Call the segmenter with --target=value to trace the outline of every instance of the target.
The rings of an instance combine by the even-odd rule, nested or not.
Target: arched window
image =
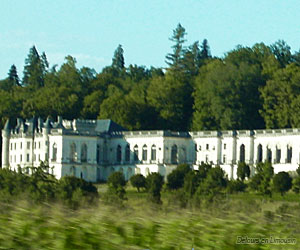
[[[52,147],[52,161],[56,161],[57,159],[57,146],[55,142]]]
[[[84,142],[84,144],[82,144],[81,149],[81,162],[87,162],[87,146]]]
[[[263,160],[263,152],[262,145],[260,144],[258,145],[257,154],[257,159],[258,163],[262,162]]]
[[[173,164],[177,164],[178,162],[178,150],[177,145],[173,145],[171,149],[171,163]]]
[[[136,144],[134,147],[134,160],[136,163],[139,159],[138,154],[139,156],[138,147]]]
[[[117,152],[116,158],[118,163],[120,163],[122,159],[122,149],[120,145],[117,146],[117,150],[116,154]]]
[[[267,148],[267,161],[271,163],[272,161],[272,152],[270,148]]]
[[[292,161],[292,147],[291,146],[287,146],[287,163],[291,163]]]
[[[143,161],[147,161],[147,147],[145,144],[142,149],[142,159]]]
[[[101,161],[100,156],[100,149],[101,149],[99,144],[97,144],[96,158],[98,164],[100,164],[100,159]]]
[[[240,147],[240,162],[245,162],[245,146],[243,143]]]
[[[70,162],[75,162],[77,161],[77,157],[76,144],[74,143],[73,142],[70,146]]]
[[[130,147],[128,143],[125,150],[125,160],[126,162],[130,162]]]
[[[281,151],[280,147],[276,146],[276,163],[280,163],[281,161]]]
[[[152,161],[156,161],[156,145],[152,145],[151,150],[151,159]]]

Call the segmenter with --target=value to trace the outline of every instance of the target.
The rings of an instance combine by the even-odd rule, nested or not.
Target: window
[[[138,156],[139,151],[138,153],[138,147],[136,144],[134,147],[134,160],[135,162],[138,161],[139,157]]]
[[[277,147],[276,148],[276,163],[280,163],[281,159],[281,149]]]
[[[245,146],[243,143],[240,147],[240,162],[245,162]]]
[[[147,147],[145,144],[142,149],[142,159],[143,161],[147,161]]]
[[[27,142],[27,149],[30,149],[30,142]]]
[[[14,155],[14,162],[16,162],[16,155]]]
[[[14,143],[14,148],[16,151],[16,143]]]
[[[197,144],[195,144],[195,163],[197,160]]]
[[[292,147],[288,146],[287,147],[287,163],[291,163],[292,161]]]
[[[30,160],[30,156],[31,155],[27,154],[27,159],[26,159],[28,163]]]
[[[117,150],[116,154],[117,152],[116,158],[118,163],[120,163],[122,159],[122,149],[120,145],[117,146]]]
[[[36,154],[33,154],[33,161],[36,161]]]
[[[98,165],[100,162],[100,146],[101,145],[97,144],[96,158]]]
[[[20,149],[22,149],[22,142],[20,142]]]
[[[272,161],[272,152],[270,148],[267,148],[267,161],[271,163]]]
[[[57,159],[57,146],[55,142],[52,147],[52,161],[56,161]]]
[[[209,150],[209,144],[206,144],[206,150]]]
[[[38,141],[38,147],[40,150],[41,145],[40,141],[39,143]]]
[[[130,147],[128,143],[125,150],[125,160],[126,162],[130,162]]]
[[[260,143],[258,146],[257,157],[258,164],[259,163],[263,161],[263,151],[262,146]]]
[[[76,144],[74,143],[73,142],[70,146],[70,162],[75,162],[77,161],[77,157]]]
[[[173,145],[171,149],[171,163],[173,164],[177,164],[178,162],[178,150],[177,145]]]
[[[226,142],[224,145],[224,151],[226,148]]]
[[[36,149],[36,142],[34,142],[34,149]]]
[[[205,160],[206,163],[209,163],[209,157],[210,156],[206,155]]]
[[[203,150],[202,149],[201,144],[199,147],[199,151]]]
[[[151,150],[151,159],[152,161],[156,161],[156,145],[152,145]]]
[[[38,154],[38,161],[42,160],[40,158],[40,154]]]
[[[223,164],[226,164],[226,154],[224,154],[223,157]]]
[[[22,162],[22,153],[20,156],[20,162]]]
[[[87,146],[84,142],[84,144],[82,144],[81,149],[81,162],[87,162]]]
[[[12,151],[13,147],[13,143],[10,144],[10,148]]]

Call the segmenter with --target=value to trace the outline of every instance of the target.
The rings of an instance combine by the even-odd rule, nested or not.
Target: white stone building
[[[10,127],[8,120],[2,132],[2,167],[8,167],[14,170],[31,166],[39,166],[41,161],[47,162],[53,174],[58,178],[67,175],[73,175],[91,182],[104,181],[113,171],[122,171],[128,180],[133,174],[140,173],[146,176],[151,172],[158,172],[165,176],[169,173],[180,163],[187,163],[193,165],[195,169],[203,162],[219,165],[224,169],[229,178],[236,178],[237,162],[245,162],[251,166],[252,174],[256,163],[267,161],[272,162],[275,172],[284,171],[295,171],[300,163],[300,129],[255,130],[225,131],[176,132],[166,131],[127,131],[117,124],[110,120],[79,120],[67,121],[58,116],[58,122],[53,122],[48,118],[44,124],[42,119],[32,119],[25,122],[21,119],[17,119],[17,126]]]

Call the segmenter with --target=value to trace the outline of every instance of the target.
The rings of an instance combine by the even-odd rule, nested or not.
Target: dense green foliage
[[[247,166],[247,164],[243,162],[239,162],[238,164],[237,171],[237,176],[240,180],[245,181],[243,180],[247,177],[248,179],[250,175],[250,168],[248,164]]]
[[[161,190],[163,186],[164,182],[163,176],[158,173],[150,173],[146,178],[146,187],[148,194],[149,192],[149,197],[152,202],[160,204],[161,202]]]
[[[113,172],[108,178],[107,182],[109,186],[109,191],[110,195],[112,193],[116,195],[117,195],[118,198],[123,199],[125,198],[125,194],[126,192],[124,188],[126,184],[125,178],[123,173],[121,172]]]
[[[183,187],[184,183],[185,176],[191,171],[191,167],[187,164],[179,164],[167,177],[167,187],[172,190],[173,189],[178,189]]]
[[[274,190],[281,193],[281,195],[282,195],[291,189],[292,185],[292,179],[287,172],[280,172],[274,176],[273,181]]]
[[[14,172],[7,169],[0,169],[0,202],[12,202],[24,199],[25,198],[29,201],[38,204],[48,202],[59,202],[71,208],[75,209],[83,205],[88,205],[93,204],[98,196],[97,188],[92,184],[72,176],[66,176],[58,180],[51,174],[49,174],[49,167],[41,162],[41,166],[37,168],[31,167],[24,171],[32,174],[29,175],[21,172],[21,168],[18,172]]]
[[[0,81],[0,129],[7,118],[40,116],[45,118],[49,115],[55,118],[58,114],[67,119],[80,118],[85,119],[108,118],[131,130],[136,129],[150,129],[193,130],[280,128],[300,126],[300,100],[299,96],[300,72],[300,52],[293,53],[285,42],[280,40],[269,46],[259,43],[251,47],[238,46],[227,53],[222,58],[212,57],[207,39],[200,43],[196,41],[190,45],[186,44],[187,33],[184,27],[178,23],[170,38],[173,44],[170,52],[166,54],[167,69],[130,65],[126,67],[123,47],[119,45],[113,54],[112,64],[104,68],[99,73],[87,67],[77,68],[76,59],[71,56],[66,56],[65,61],[60,67],[55,66],[50,67],[45,53],[39,53],[36,47],[31,47],[25,61],[22,80],[18,75],[17,68],[12,65],[6,78]]]
[[[137,188],[137,189],[139,193],[141,188],[145,188],[146,186],[146,178],[141,174],[138,174],[134,175],[130,178],[130,182],[133,187]]]

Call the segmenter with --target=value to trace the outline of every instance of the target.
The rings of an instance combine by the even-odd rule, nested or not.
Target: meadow
[[[252,193],[240,193],[220,195],[209,201],[201,199],[195,202],[182,203],[179,192],[163,190],[160,205],[150,202],[147,192],[138,192],[127,183],[125,199],[108,199],[106,183],[97,185],[99,197],[95,204],[84,203],[77,209],[72,209],[58,202],[52,203],[43,202],[38,204],[30,202],[27,198],[8,202],[2,200],[0,212],[0,249],[151,249],[159,249],[170,250],[175,249],[272,249],[300,249],[300,203],[299,195],[289,192],[283,196],[279,194],[274,194],[270,197]],[[240,242],[246,243],[255,242],[254,244],[236,244]],[[264,239],[270,243],[261,243]],[[281,241],[274,243],[276,239]],[[289,238],[291,242],[286,242]]]

